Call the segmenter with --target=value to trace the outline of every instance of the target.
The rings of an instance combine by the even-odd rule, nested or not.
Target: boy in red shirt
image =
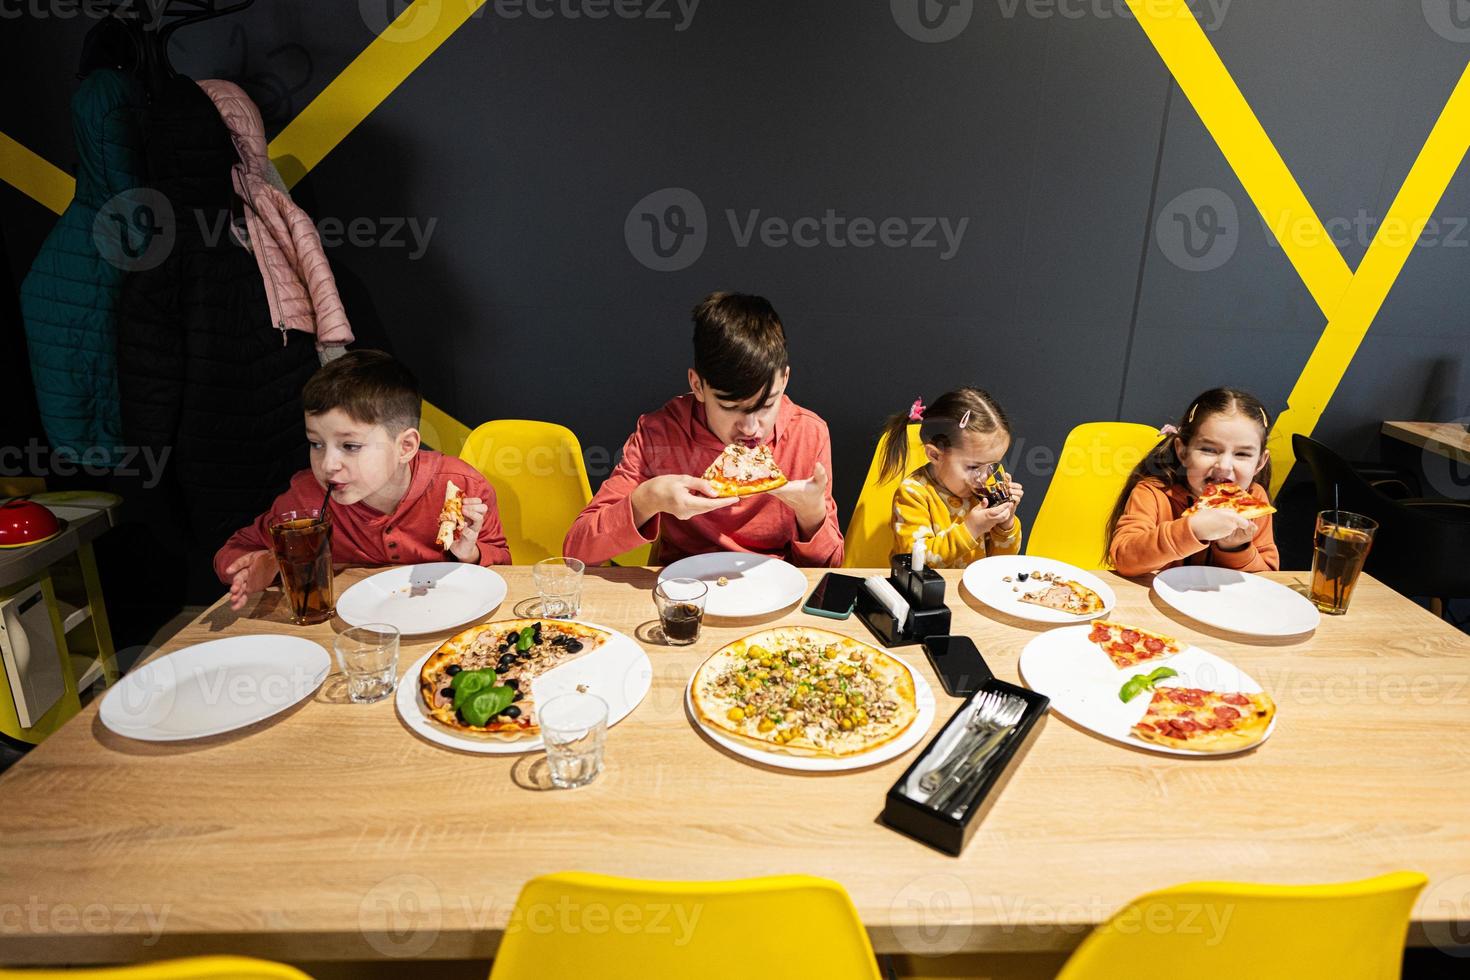
[[[330,482],[331,547],[334,564],[408,564],[452,560],[488,565],[510,563],[510,555],[498,516],[493,489],[479,472],[462,460],[420,447],[419,418],[421,398],[415,379],[403,365],[381,351],[357,350],[324,365],[302,389],[311,467],[294,475],[287,490],[254,523],[236,532],[215,555],[214,570],[229,589],[231,609],[242,609],[251,595],[269,586],[280,570],[270,546],[269,528],[273,515],[289,510],[310,511],[319,507]],[[464,490],[463,515],[466,525],[446,552],[435,542],[449,480]]]
[[[780,557],[805,566],[838,566],[843,559],[843,542],[830,489],[831,448],[827,425],[819,416],[794,404],[785,393],[790,376],[784,329],[769,301],[757,296],[715,292],[694,308],[694,367],[687,372],[691,390],[639,419],[636,431],[626,442],[620,463],[568,531],[563,552],[594,565],[651,541],[657,541],[652,562],[666,564],[690,555],[723,551],[741,551]],[[702,475],[728,444],[769,445],[779,467],[792,481],[773,491],[745,497],[720,497]]]

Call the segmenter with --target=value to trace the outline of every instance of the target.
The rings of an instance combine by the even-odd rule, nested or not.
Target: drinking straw
[[[328,481],[323,499],[319,508],[319,513],[317,518],[312,524],[320,524],[324,522],[332,488],[332,484]]]

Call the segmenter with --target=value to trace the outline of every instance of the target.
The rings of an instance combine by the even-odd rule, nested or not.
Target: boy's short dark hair
[[[340,409],[357,422],[369,425],[382,424],[393,437],[420,424],[421,396],[417,381],[407,367],[388,354],[375,350],[354,350],[324,365],[309,379],[302,392],[303,409],[307,415],[319,415],[334,409]]]
[[[769,301],[762,297],[721,291],[710,294],[693,309],[694,370],[712,390],[733,401],[744,401],[759,394],[757,405],[763,404],[769,395],[776,373],[789,366],[784,330],[779,317]]]

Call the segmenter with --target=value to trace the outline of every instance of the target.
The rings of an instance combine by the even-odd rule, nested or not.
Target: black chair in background
[[[1380,524],[1364,569],[1403,595],[1429,597],[1432,610],[1442,616],[1444,599],[1470,597],[1470,502],[1439,498],[1398,499],[1387,494],[1328,447],[1297,433],[1292,440],[1296,458],[1306,464],[1312,476],[1319,510],[1342,509],[1367,516]]]

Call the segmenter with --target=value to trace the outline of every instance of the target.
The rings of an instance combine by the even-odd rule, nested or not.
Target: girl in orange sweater
[[[1165,426],[1163,440],[1134,468],[1114,509],[1107,528],[1108,560],[1121,575],[1144,575],[1182,564],[1204,564],[1250,572],[1279,569],[1279,554],[1274,543],[1272,517],[1248,519],[1226,510],[1203,509],[1187,517],[1182,516],[1208,483],[1235,483],[1265,502],[1270,481],[1269,454],[1265,447],[1270,422],[1263,404],[1251,394],[1231,388],[1215,388],[1200,395],[1192,402],[1178,426]]]

